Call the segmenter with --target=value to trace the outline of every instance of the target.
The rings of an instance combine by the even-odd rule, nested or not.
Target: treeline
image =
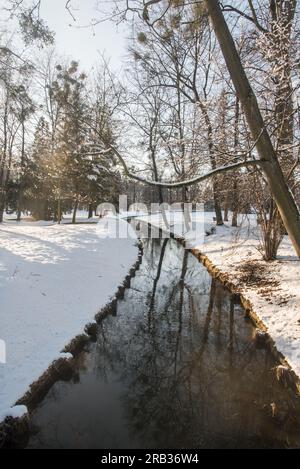
[[[264,133],[265,142],[270,138],[272,155],[267,154],[274,174],[282,172],[287,197],[292,193],[296,201],[300,201],[299,130],[299,14],[296,1],[284,2],[278,0],[258,1],[252,2],[242,2],[239,8],[235,2],[227,2],[226,7],[220,2],[170,2],[167,7],[162,2],[144,3],[134,21],[136,34],[131,49],[135,62],[136,107],[131,110],[131,117],[142,115],[145,123],[142,127],[140,118],[138,124],[150,156],[152,176],[155,180],[170,179],[169,170],[174,176],[173,180],[184,181],[211,170],[258,158],[257,144]],[[221,226],[231,212],[231,225],[238,226],[238,214],[256,211],[262,234],[261,249],[266,260],[274,258],[285,231],[275,198],[280,199],[282,194],[269,171],[264,171],[263,164],[224,173],[199,186],[187,185],[183,188],[182,200],[194,200],[201,196],[206,200],[213,199],[217,224]],[[229,28],[229,43],[232,50],[227,50],[226,62],[217,37],[220,32],[224,42],[226,24]],[[213,30],[207,5],[213,3],[220,8],[216,32]],[[245,71],[252,87],[249,91],[249,97],[242,104],[233,79],[241,89],[246,87]],[[228,65],[234,53],[230,38],[233,38],[241,62],[229,71]],[[259,124],[253,107],[254,99],[257,99],[263,124]],[[286,213],[286,218],[298,219],[297,210],[291,210],[290,214]],[[273,188],[271,193],[269,184],[272,179]],[[219,21],[224,14],[226,23]],[[291,197],[288,204],[294,205]]]
[[[37,71],[30,69],[26,77],[23,73],[16,77],[15,67],[6,64],[6,83],[2,94],[4,109],[2,134],[3,142],[3,149],[1,161],[3,170],[0,206],[0,220],[6,207],[17,212],[18,221],[23,211],[28,210],[36,219],[61,221],[63,212],[72,209],[75,223],[77,209],[80,204],[90,208],[90,213],[100,200],[107,201],[115,198],[120,184],[120,176],[113,157],[108,151],[103,157],[99,152],[99,143],[110,145],[115,143],[111,102],[104,85],[103,76],[98,78],[94,86],[88,82],[86,75],[79,71],[78,63],[74,61],[66,65],[58,64],[54,56],[53,51],[46,56],[45,68]],[[36,78],[43,79],[43,87],[44,101],[35,99],[36,87],[32,87],[32,83]],[[21,83],[16,82],[16,78],[20,78]]]
[[[221,8],[235,43],[242,69],[246,73],[259,104],[263,125],[255,139],[249,127],[250,114],[242,104],[218,41],[218,32],[213,30],[207,1],[191,2],[145,2],[136,0],[117,4],[115,20],[131,20],[134,25],[132,39],[128,43],[129,56],[122,72],[117,77],[102,58],[97,73],[87,77],[76,61],[69,63],[57,59],[52,48],[51,34],[34,9],[22,11],[21,32],[29,48],[38,40],[52,50],[39,51],[39,61],[22,60],[10,45],[0,48],[0,73],[3,83],[1,113],[1,129],[0,220],[6,206],[17,211],[19,219],[23,210],[28,210],[37,218],[60,220],[64,211],[73,210],[75,222],[77,206],[89,207],[90,214],[97,203],[105,201],[117,202],[118,193],[128,193],[130,202],[212,202],[218,226],[229,220],[233,226],[238,226],[238,214],[256,211],[262,230],[262,250],[266,259],[274,258],[285,231],[276,200],[281,197],[270,187],[268,174],[282,173],[287,194],[299,201],[299,19],[296,0],[285,2],[278,0],[242,2],[239,8],[234,1],[223,6],[220,2],[212,2]],[[262,134],[267,131],[273,152],[272,171],[262,165],[240,166],[246,161],[258,160],[257,144]],[[200,184],[188,183],[196,177],[221,168],[237,165],[236,171],[224,171]],[[176,183],[188,182],[175,189],[161,187],[159,183],[165,180]],[[131,175],[148,181],[132,182]],[[23,2],[16,2],[21,10]],[[252,129],[259,125],[254,122]]]

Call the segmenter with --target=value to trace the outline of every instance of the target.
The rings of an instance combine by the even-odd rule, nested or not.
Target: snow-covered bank
[[[40,377],[54,359],[64,355],[59,353],[73,337],[83,332],[84,327],[109,300],[115,292],[136,260],[138,252],[136,239],[112,239],[97,235],[97,225],[55,225],[43,222],[39,223],[23,222],[19,224],[10,222],[0,225],[0,339],[6,342],[6,364],[0,363],[0,420],[9,415],[19,415],[23,408],[8,410],[28,389],[31,383]]]
[[[221,227],[216,227],[216,233],[209,236],[197,238],[192,241],[191,247],[198,249],[209,258],[213,265],[223,273],[227,275],[228,280],[236,285],[241,293],[252,303],[253,309],[267,328],[268,332],[275,342],[278,351],[282,353],[296,373],[300,378],[300,263],[287,236],[283,240],[279,250],[278,260],[271,262],[264,262],[258,250],[259,244],[257,227],[252,216],[239,220],[243,227],[233,228],[228,223]],[[177,234],[182,234],[182,215],[177,214],[170,229]],[[158,226],[163,226],[162,216],[154,215],[140,218]],[[205,230],[213,223],[213,213],[204,213]],[[201,223],[202,214],[193,215],[193,221]]]

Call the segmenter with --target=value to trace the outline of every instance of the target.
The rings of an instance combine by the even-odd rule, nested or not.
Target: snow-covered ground
[[[278,260],[271,262],[264,262],[259,251],[259,236],[254,216],[241,217],[239,221],[239,228],[232,228],[228,222],[223,227],[216,227],[216,233],[209,236],[202,236],[202,232],[208,231],[213,224],[213,213],[208,212],[204,214],[193,214],[193,220],[200,225],[204,221],[204,230],[198,229],[197,236],[193,240],[189,234],[190,247],[195,247],[205,254],[218,269],[228,275],[229,280],[235,283],[246,298],[250,300],[254,309],[267,328],[269,333],[274,340],[278,349],[286,358],[296,373],[300,378],[300,261],[296,256],[295,252],[287,236],[283,240],[279,250]],[[179,212],[173,216],[171,231],[182,235],[182,216]],[[164,227],[161,215],[155,215],[138,218],[149,221],[155,225]]]
[[[60,225],[44,222],[23,222],[19,224],[8,220],[0,226],[0,341],[6,341],[6,363],[0,363],[0,421],[8,415],[20,416],[25,410],[23,406],[13,409],[9,409],[28,389],[31,383],[40,377],[53,360],[61,356],[60,352],[72,338],[83,332],[84,326],[93,319],[98,310],[108,302],[124,279],[138,254],[136,238],[116,239],[105,238],[96,224]]]
[[[86,210],[78,210],[76,216],[76,222],[79,223],[95,223],[100,219],[94,215],[93,216],[92,218],[88,218],[88,211]],[[9,214],[5,212],[4,215],[4,221],[8,222],[12,222],[16,221],[17,215],[16,213],[9,213]],[[68,213],[64,213],[63,216],[61,223],[64,224],[68,224],[72,222],[72,212]],[[30,214],[26,213],[22,213],[22,221],[25,222],[34,221]],[[44,223],[49,224],[49,222],[40,222],[40,224]]]

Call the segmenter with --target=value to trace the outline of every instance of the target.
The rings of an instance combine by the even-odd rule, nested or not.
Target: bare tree
[[[219,0],[205,0],[204,3],[217,38],[232,81],[246,117],[249,128],[260,159],[259,163],[261,167],[277,206],[283,222],[298,255],[300,256],[300,218],[298,208],[286,182],[277,154],[269,133],[266,127],[266,123],[259,108],[256,96],[251,86],[243,66],[232,36],[223,14]],[[149,10],[153,2],[157,5],[160,1],[152,2],[145,2],[143,9],[143,17],[146,22],[153,25],[158,19],[156,18],[150,22],[150,15]],[[205,11],[201,9],[201,12],[194,21],[202,21],[205,16]],[[199,181],[199,177],[187,183],[192,184]],[[166,14],[166,10],[164,13],[159,15],[159,21]],[[216,174],[217,170],[210,173],[209,175]],[[181,21],[182,16],[178,19]]]

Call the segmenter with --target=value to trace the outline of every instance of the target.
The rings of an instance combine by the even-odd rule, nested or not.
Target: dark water
[[[116,317],[109,316],[99,327],[97,338],[78,358],[78,372],[71,382],[57,382],[33,414],[31,435],[28,448],[209,448],[262,448],[299,446],[300,436],[296,410],[290,392],[282,388],[274,378],[274,361],[268,351],[257,349],[253,341],[253,326],[247,321],[243,310],[221,286],[213,280],[199,262],[173,240],[146,241],[143,263],[124,299],[118,302]]]

